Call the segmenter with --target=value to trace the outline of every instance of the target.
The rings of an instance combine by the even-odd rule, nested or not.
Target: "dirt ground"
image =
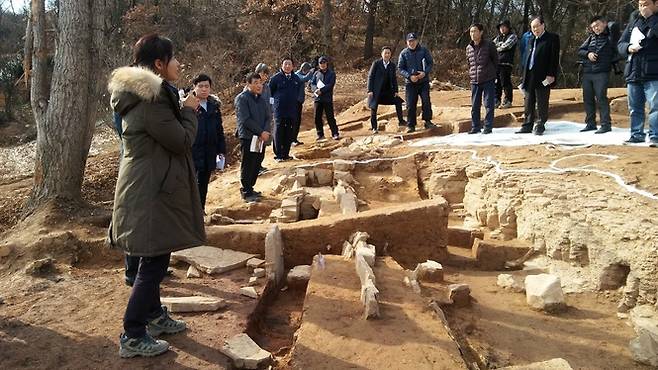
[[[0,257],[0,369],[69,369],[92,368],[123,369],[127,368],[222,369],[228,366],[227,359],[219,351],[224,339],[245,330],[256,302],[237,293],[249,277],[244,269],[212,278],[196,280],[185,279],[185,266],[174,266],[174,274],[163,283],[163,295],[206,294],[226,299],[230,304],[227,308],[214,313],[175,315],[186,319],[190,328],[188,332],[165,338],[172,343],[172,352],[153,359],[120,360],[117,354],[122,315],[129,292],[122,279],[122,258],[118,252],[105,250],[101,243],[112,204],[118,157],[117,142],[105,127],[92,147],[83,188],[84,199],[98,209],[96,223],[80,229],[77,222],[63,222],[52,228],[61,231],[73,228],[79,240],[94,240],[87,247],[87,256],[69,266],[58,264],[58,271],[40,278],[29,277],[21,272],[28,256],[16,259],[9,265]],[[614,297],[601,294],[582,294],[568,297],[569,310],[562,315],[550,316],[528,310],[523,295],[505,292],[495,286],[495,274],[466,271],[452,271],[449,278],[470,284],[476,303],[471,307],[447,312],[453,323],[474,348],[481,348],[491,365],[499,366],[564,357],[577,369],[643,369],[632,361],[626,347],[633,334],[631,329],[615,316]],[[584,153],[611,154],[618,156],[615,161],[599,162],[584,159],[573,160],[569,165],[592,165],[596,168],[620,174],[627,182],[653,193],[658,193],[658,168],[655,164],[656,149],[618,146],[569,149],[539,146],[515,148],[491,147],[477,149],[480,157],[491,156],[508,168],[534,168],[547,166],[551,161],[569,155]],[[19,234],[26,243],[37,237],[41,230],[25,232],[19,222],[22,207],[31,190],[30,144],[23,143],[32,133],[15,127],[0,128],[20,139],[3,141],[0,153],[0,240]],[[254,336],[259,344],[281,357],[289,354],[294,333],[301,323],[303,293],[284,291],[264,314]],[[245,207],[239,197],[238,163],[233,160],[226,172],[216,176],[210,187],[207,210],[223,207],[236,219],[265,219],[278,200],[273,198],[255,207]],[[344,111],[364,99],[364,75],[339,73],[336,97],[336,112]],[[578,90],[555,91],[552,98],[568,104],[551,117],[582,122],[583,116]],[[367,188],[360,191],[373,207],[416,199],[414,192],[403,192],[396,198],[388,198],[375,179],[362,179]],[[468,91],[432,92],[433,106],[458,108],[462,120],[469,100]],[[257,186],[268,195],[270,185],[278,171],[288,166],[327,160],[328,151],[318,158],[287,163],[275,163],[269,150],[264,165],[271,170]],[[316,148],[311,103],[306,101],[301,139],[306,145],[293,149],[293,153]],[[611,180],[595,174],[565,174],[563,179],[591,182],[603,187],[614,186]],[[358,111],[341,117],[340,123],[364,121],[369,112]],[[387,156],[407,154],[417,150],[398,146],[388,151]],[[615,112],[614,125],[628,128],[628,117]],[[369,135],[365,129],[341,132],[345,138]],[[226,133],[233,132],[234,119],[228,115]],[[445,113],[437,116],[437,122],[458,118]],[[365,341],[376,340],[374,331]],[[519,98],[513,109],[520,109]]]
[[[558,356],[567,360],[574,369],[608,370],[625,369],[649,369],[633,361],[627,348],[628,343],[634,336],[633,329],[615,315],[616,307],[615,293],[585,293],[566,296],[567,312],[551,315],[531,310],[526,303],[525,294],[508,291],[495,285],[498,273],[451,269],[445,275],[447,281],[469,284],[472,291],[473,302],[470,308],[446,308],[446,314],[455,330],[465,337],[467,342],[488,365],[494,368],[512,365],[544,361]]]

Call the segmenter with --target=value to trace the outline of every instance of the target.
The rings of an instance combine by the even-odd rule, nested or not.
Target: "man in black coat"
[[[368,75],[368,105],[371,110],[371,126],[373,133],[378,133],[377,115],[378,105],[395,105],[399,126],[406,126],[406,122],[403,117],[402,104],[402,100],[398,95],[398,84],[396,76],[396,67],[395,63],[391,61],[392,51],[389,46],[384,46],[381,51],[382,58],[373,62]]]
[[[556,85],[556,79],[559,68],[559,61],[560,41],[558,35],[545,31],[545,24],[542,16],[535,16],[531,23],[531,29],[534,37],[529,42],[523,80],[521,87],[525,94],[525,120],[520,130],[515,133],[522,134],[534,132],[535,135],[542,135],[545,130],[545,125],[548,119],[548,113],[550,89]],[[539,120],[535,124],[535,119],[538,114]]]
[[[610,108],[607,95],[609,76],[616,53],[616,48],[613,44],[605,20],[600,16],[595,16],[590,21],[590,27],[591,33],[579,49],[578,54],[582,62],[583,70],[583,97],[586,115],[585,121],[586,127],[580,131],[583,132],[597,130],[596,117],[596,106],[598,102],[601,126],[600,129],[596,131],[597,135],[611,131],[611,125]]]
[[[644,128],[646,118],[644,105],[649,104],[649,113],[648,118],[650,146],[658,148],[658,3],[654,0],[640,0],[638,4],[638,12],[625,29],[618,43],[618,53],[627,59],[624,76],[627,84],[630,115],[630,125],[631,137],[625,142],[630,144],[637,143],[644,143],[646,139]]]
[[[496,105],[500,108],[511,108],[513,100],[513,88],[511,76],[513,68],[515,53],[518,41],[517,36],[512,30],[510,20],[503,20],[497,27],[499,31],[498,35],[493,40],[497,50],[499,58],[499,62],[496,79]],[[502,101],[503,92],[506,97]]]
[[[211,96],[212,80],[208,75],[200,74],[193,79],[194,93],[201,103],[196,112],[198,123],[198,128],[192,151],[198,185],[202,207],[205,208],[208,185],[212,173],[217,167],[217,163],[225,162],[226,146],[219,100],[215,96]]]

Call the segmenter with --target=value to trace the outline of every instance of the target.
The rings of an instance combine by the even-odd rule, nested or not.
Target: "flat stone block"
[[[167,307],[168,311],[175,313],[190,312],[196,312],[215,311],[228,305],[224,300],[218,298],[195,296],[189,296],[187,297],[161,297],[161,303]]]
[[[207,246],[200,246],[172,253],[172,260],[177,261],[183,261],[209,274],[218,274],[245,266],[247,261],[256,256],[254,255],[236,251]]]
[[[235,367],[242,369],[259,369],[271,363],[272,357],[270,353],[261,348],[246,334],[242,333],[237,335],[232,338],[227,340],[221,350],[221,352],[232,360]]]

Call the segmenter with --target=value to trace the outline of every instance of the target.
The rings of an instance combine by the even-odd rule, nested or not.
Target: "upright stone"
[[[267,234],[265,240],[265,251],[266,271],[268,280],[274,281],[276,285],[280,284],[284,276],[284,271],[283,248],[284,248],[282,235],[278,225],[273,225]]]
[[[528,305],[538,310],[543,310],[549,312],[554,312],[562,310],[566,307],[559,277],[547,274],[540,274],[538,275],[530,275],[525,278],[526,297]]]

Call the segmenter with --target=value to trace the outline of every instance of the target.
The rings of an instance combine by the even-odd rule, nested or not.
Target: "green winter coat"
[[[189,108],[180,109],[177,97],[160,77],[149,70],[136,67],[122,67],[113,72],[108,86],[113,109],[123,118],[123,151],[116,188],[110,236],[110,242],[132,256],[157,256],[203,244],[205,240],[203,216],[192,157],[192,144],[196,136],[197,122],[195,112]]]

